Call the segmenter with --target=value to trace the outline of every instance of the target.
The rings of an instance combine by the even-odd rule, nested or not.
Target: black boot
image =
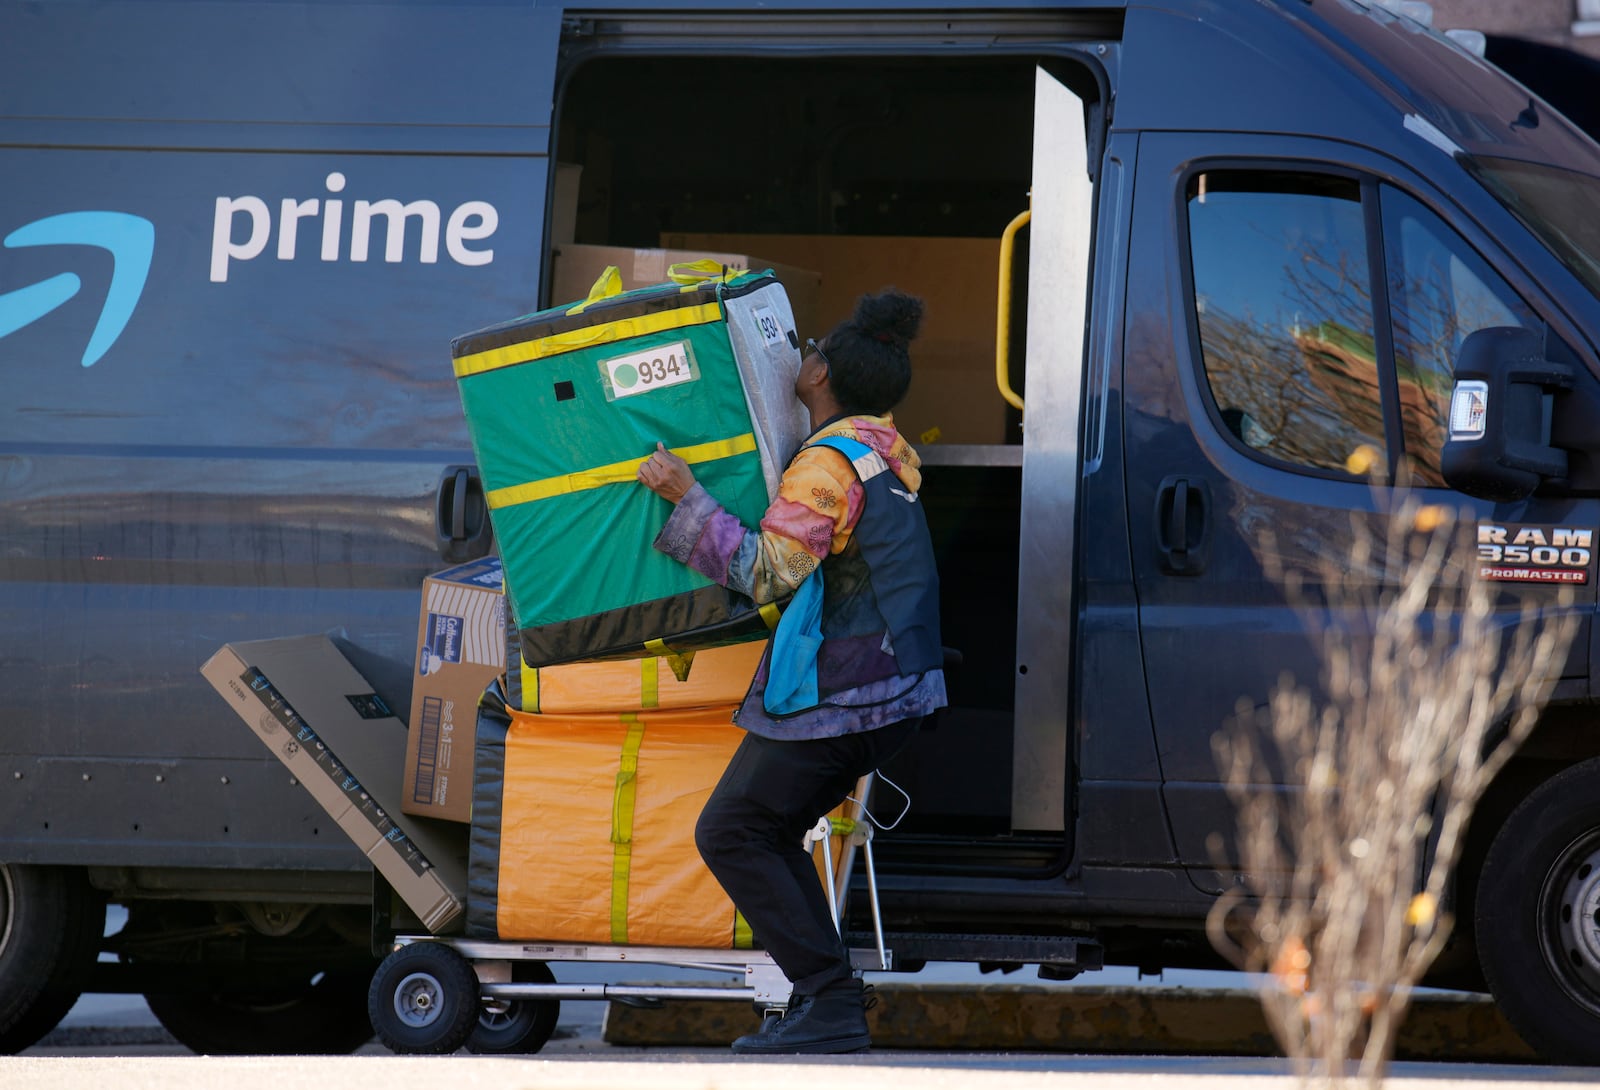
[[[862,982],[858,979],[851,978],[826,986],[816,995],[793,994],[784,1017],[760,1031],[740,1037],[731,1045],[735,1053],[767,1054],[831,1054],[855,1052],[869,1048],[871,1041],[866,1021]]]

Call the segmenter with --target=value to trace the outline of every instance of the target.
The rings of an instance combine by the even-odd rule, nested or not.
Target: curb
[[[161,1026],[72,1026],[54,1028],[31,1047],[56,1048],[86,1048],[153,1046],[176,1046],[181,1044]]]
[[[1243,990],[1021,985],[912,984],[881,982],[875,984],[879,1002],[867,1015],[875,1049],[1129,1053],[1147,1055],[1281,1056],[1255,993]],[[1397,1036],[1395,1059],[1470,1062],[1538,1063],[1537,1055],[1517,1036],[1488,997],[1457,993],[1419,994]],[[652,1009],[609,1003],[601,1035],[607,1044],[639,1046],[726,1046],[736,1036],[759,1029],[760,1020],[748,1004],[736,1001],[686,1000]]]

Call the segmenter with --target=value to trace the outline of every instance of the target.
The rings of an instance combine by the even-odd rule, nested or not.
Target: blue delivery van
[[[1593,536],[1600,530],[1600,148],[1549,103],[1460,41],[1363,0],[1012,0],[996,3],[478,0],[466,2],[1,1],[0,21],[0,1046],[27,1048],[85,991],[141,992],[177,1039],[200,1051],[349,1050],[367,1038],[373,886],[368,862],[215,696],[197,669],[222,643],[326,632],[392,709],[408,707],[422,578],[494,547],[448,358],[452,336],[585,294],[597,262],[629,269],[664,251],[732,254],[816,274],[808,337],[822,334],[860,292],[892,283],[929,303],[912,393],[896,418],[920,447],[939,562],[952,703],[888,773],[914,800],[906,820],[877,844],[885,929],[901,966],[935,959],[1035,965],[1056,978],[1104,965],[1214,966],[1204,916],[1235,877],[1209,846],[1236,823],[1212,741],[1240,705],[1263,706],[1281,675],[1317,684],[1320,648],[1271,565],[1309,573],[1350,549],[1354,513],[1383,524],[1387,482],[1409,478],[1436,502],[1470,505],[1491,565],[1525,598],[1578,626],[1547,709],[1476,811],[1449,900],[1457,930],[1429,980],[1489,991],[1532,1046],[1554,1060],[1600,1063],[1600,717]],[[1461,346],[1484,329],[1516,349],[1473,353],[1476,380],[1533,410],[1481,420],[1487,442],[1459,460],[1446,449]],[[126,926],[102,941],[106,902],[126,907]]]

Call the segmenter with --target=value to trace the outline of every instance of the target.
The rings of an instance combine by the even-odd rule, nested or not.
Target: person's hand
[[[678,503],[695,483],[695,477],[687,462],[667,449],[658,441],[656,450],[640,466],[636,474],[638,480],[652,491],[674,504]]]

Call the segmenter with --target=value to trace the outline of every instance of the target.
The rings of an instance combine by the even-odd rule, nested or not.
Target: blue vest
[[[809,445],[830,447],[847,456],[865,492],[865,505],[844,551],[830,556],[802,583],[783,616],[770,644],[765,705],[770,715],[789,715],[817,706],[830,694],[894,676],[912,677],[943,665],[938,602],[938,577],[926,520],[917,494],[906,490],[881,456],[862,442],[832,435]]]

